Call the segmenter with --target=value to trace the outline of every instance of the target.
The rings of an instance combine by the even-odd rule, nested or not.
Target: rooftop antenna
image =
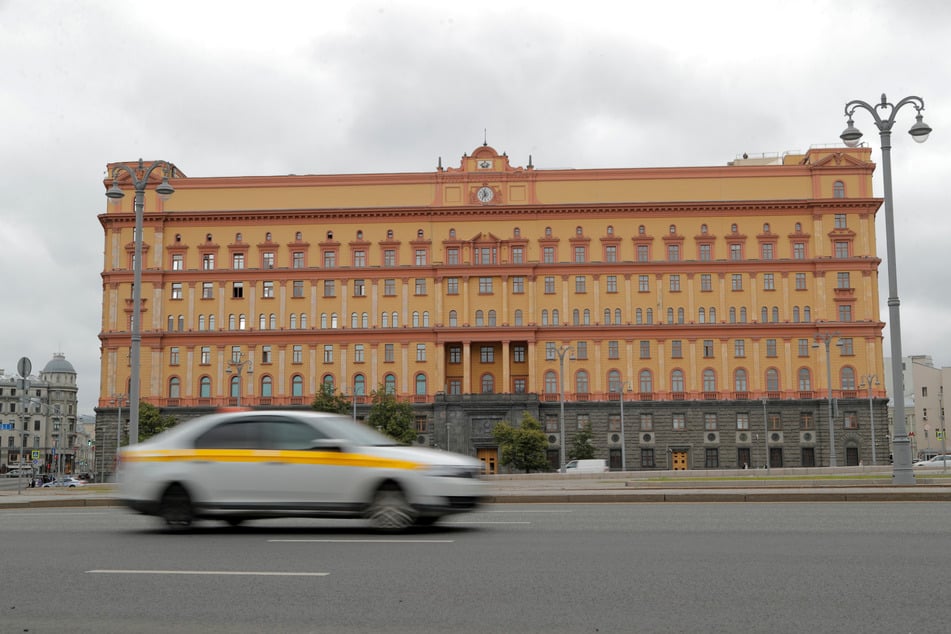
[[[488,129],[484,128],[484,140],[483,145],[484,147],[487,146],[487,130]]]

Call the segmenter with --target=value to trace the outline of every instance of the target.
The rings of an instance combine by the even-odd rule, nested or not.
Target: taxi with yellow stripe
[[[120,501],[135,511],[161,518],[170,527],[187,527],[199,519],[220,519],[234,526],[255,518],[303,517],[364,518],[380,530],[400,530],[413,525],[429,525],[446,515],[474,510],[486,495],[481,462],[474,458],[430,448],[403,445],[365,425],[341,415],[307,411],[251,410],[216,413],[189,420],[147,441],[121,449],[118,476]]]

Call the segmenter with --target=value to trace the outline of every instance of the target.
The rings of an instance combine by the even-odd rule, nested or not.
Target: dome
[[[71,363],[66,360],[64,353],[55,353],[52,360],[47,363],[43,370],[44,373],[66,373],[77,374]]]

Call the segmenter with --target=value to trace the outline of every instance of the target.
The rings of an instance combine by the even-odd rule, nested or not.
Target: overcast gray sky
[[[0,265],[4,289],[0,319],[0,367],[14,375],[19,357],[30,356],[36,373],[59,351],[78,371],[80,413],[92,414],[98,395],[103,232],[96,217],[107,208],[102,183],[107,162],[165,158],[192,176],[429,171],[440,157],[450,167],[484,140],[522,166],[531,154],[538,169],[721,165],[741,154],[779,153],[839,142],[845,101],[920,96],[926,101],[925,121],[936,130],[926,144],[916,145],[905,132],[914,122],[914,109],[901,110],[892,138],[898,275],[904,354],[931,354],[938,365],[951,365],[951,209],[946,188],[951,171],[951,3],[936,1],[626,1],[333,2],[164,0],[160,2],[0,0]],[[879,139],[869,114],[855,118],[880,165]],[[881,316],[887,319],[885,262],[881,266]],[[884,213],[878,214],[879,252],[884,259]],[[881,169],[875,175],[875,195],[882,193]]]

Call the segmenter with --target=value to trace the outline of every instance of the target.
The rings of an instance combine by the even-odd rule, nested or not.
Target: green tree
[[[138,441],[141,442],[166,430],[178,424],[177,418],[170,415],[163,415],[157,407],[145,402],[140,402],[139,407],[139,412]]]
[[[519,427],[515,427],[504,421],[494,425],[493,434],[501,450],[501,463],[517,471],[529,472],[547,470],[549,466],[546,453],[547,440],[539,422],[527,412],[523,412]]]
[[[311,405],[316,411],[343,414],[350,414],[352,410],[350,399],[341,393],[336,392],[332,384],[323,383],[320,390],[317,392]]]
[[[573,460],[590,459],[595,457],[595,448],[592,443],[592,433],[589,423],[575,434],[573,445],[568,454],[568,459]]]
[[[398,400],[393,394],[388,392],[382,387],[371,394],[371,405],[368,416],[368,424],[401,443],[406,444],[412,443],[416,436],[414,425],[414,411],[412,405],[408,402]]]

